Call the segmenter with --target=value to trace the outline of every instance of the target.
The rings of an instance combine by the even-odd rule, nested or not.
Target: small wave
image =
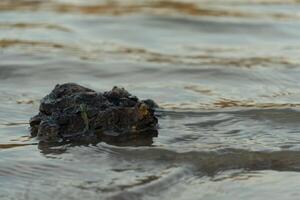
[[[39,23],[0,23],[0,29],[13,29],[11,28],[20,29],[36,29],[40,28],[44,29],[60,31],[67,32],[71,32],[71,29],[65,27],[60,25],[55,24]]]
[[[221,99],[221,100],[214,103],[214,106],[217,108],[230,108],[234,107],[239,108],[248,108],[267,109],[279,109],[294,108],[298,108],[300,107],[300,103],[267,103],[269,102],[263,103],[259,103],[251,100],[245,101],[239,100]]]
[[[12,39],[4,39],[0,40],[0,47],[2,48],[6,48],[14,46],[35,46],[55,48],[59,49],[64,48],[64,45],[57,43],[48,42],[42,41],[24,40]]]
[[[273,109],[291,109],[300,108],[300,103],[271,103],[273,102],[260,103],[249,100],[250,101],[224,99],[215,102],[209,103],[200,103],[202,102],[194,103],[189,102],[175,103],[161,103],[160,106],[163,109],[176,111],[181,112],[179,111],[185,112],[192,111],[190,112],[204,111],[208,111],[225,110],[229,109],[230,110],[251,109],[260,109],[264,110]]]
[[[213,95],[214,93],[212,90],[207,88],[196,85],[188,85],[184,87],[185,90],[189,90],[197,93],[208,95]]]
[[[34,104],[36,102],[40,102],[37,100],[27,99],[23,99],[21,100],[17,100],[16,103],[19,104]]]
[[[219,55],[212,52],[228,52],[237,51],[237,49],[225,49],[211,48],[199,50],[197,54],[190,55],[188,54],[174,54],[164,53],[136,47],[126,46],[114,43],[105,42],[101,43],[101,42],[96,45],[90,46],[92,44],[86,44],[86,47],[72,45],[48,41],[31,40],[9,39],[2,39],[0,42],[0,48],[22,47],[22,51],[25,48],[30,51],[34,51],[41,53],[40,49],[52,49],[57,51],[61,51],[68,55],[74,56],[84,60],[96,60],[111,59],[112,56],[122,57],[130,60],[147,62],[151,63],[170,64],[196,66],[218,66],[241,67],[247,68],[276,66],[293,67],[297,66],[300,62],[297,60],[292,58],[281,56],[271,56],[241,57],[232,57]],[[247,49],[239,49],[243,51]]]

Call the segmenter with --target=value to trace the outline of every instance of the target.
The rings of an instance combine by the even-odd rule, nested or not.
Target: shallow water
[[[300,84],[299,80],[300,26],[299,3],[295,1],[264,0],[258,1],[245,0],[183,1],[115,1],[53,0],[44,1],[14,0],[1,0],[0,5],[0,187],[0,200],[67,199],[223,199],[299,199],[300,175]],[[29,137],[28,119],[37,113],[40,99],[52,89],[56,83],[75,82],[100,91],[108,90],[115,85],[123,86],[139,97],[153,99],[163,108],[157,112],[160,126],[158,137],[145,139],[141,141],[105,141],[95,144],[68,144],[54,147],[38,144],[37,140]]]

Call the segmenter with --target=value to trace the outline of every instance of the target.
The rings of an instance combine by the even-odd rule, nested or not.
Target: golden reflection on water
[[[49,42],[38,41],[30,40],[22,40],[14,39],[16,40],[7,39],[4,39],[0,40],[0,47],[2,48],[6,48],[14,46],[31,46],[29,47],[36,46],[51,48],[54,48],[58,49],[65,48],[62,44]]]
[[[9,149],[14,148],[27,146],[31,145],[35,145],[33,144],[0,144],[0,149]]]
[[[237,107],[235,108],[244,107],[249,108],[268,109],[277,109],[294,108],[298,108],[300,107],[300,103],[278,103],[258,103],[252,100],[245,101],[237,100],[223,99],[219,101],[214,103],[214,104],[216,107],[217,108],[232,108]]]
[[[216,66],[243,67],[248,68],[257,67],[280,66],[296,66],[300,63],[299,60],[291,59],[284,56],[261,56],[237,57],[219,55],[215,53],[211,53],[211,51],[216,52],[225,52],[223,48],[213,48],[195,51],[198,54],[189,55],[164,53],[145,49],[131,46],[118,45],[113,43],[105,42],[86,48],[83,46],[76,46],[72,44],[65,44],[56,42],[32,40],[8,39],[2,39],[0,42],[0,48],[7,48],[16,47],[27,48],[31,51],[40,51],[40,49],[51,49],[60,50],[70,55],[77,57],[78,55],[85,60],[92,60],[103,59],[103,55],[112,55],[126,57],[131,60],[165,64],[181,64],[193,66],[209,66],[207,65]],[[227,52],[235,52],[237,49],[228,49]],[[240,51],[246,51],[246,49],[240,49]],[[36,49],[31,48],[36,46]],[[89,47],[89,44],[85,45]]]
[[[11,28],[20,29],[45,29],[61,31],[66,32],[71,32],[71,29],[64,27],[60,25],[55,24],[41,23],[0,23],[0,29],[13,29]]]
[[[209,102],[205,103],[197,102],[192,103],[192,102],[170,103],[162,103],[160,104],[161,108],[168,110],[185,111],[207,111],[211,111],[223,109],[235,109],[233,110],[240,109],[267,109],[265,110],[274,109],[285,109],[296,108],[300,108],[300,103],[280,103],[266,102],[262,103],[256,102],[252,100],[235,100],[225,99],[221,99],[214,102]]]
[[[119,15],[139,13],[164,14],[164,15],[175,14],[181,14],[193,16],[201,16],[224,17],[224,16],[231,17],[256,18],[261,17],[265,18],[284,19],[299,19],[300,16],[286,13],[273,13],[249,12],[241,11],[232,9],[212,8],[208,8],[203,5],[207,4],[204,2],[199,5],[195,3],[189,2],[170,1],[166,0],[167,1],[147,1],[141,2],[137,4],[124,3],[120,1],[112,2],[109,1],[103,4],[87,5],[67,4],[48,1],[30,1],[26,2],[20,1],[5,1],[0,4],[0,11],[15,10],[26,10],[30,11],[45,10],[50,10],[63,13],[77,13],[99,15]],[[263,4],[267,2],[257,2]]]

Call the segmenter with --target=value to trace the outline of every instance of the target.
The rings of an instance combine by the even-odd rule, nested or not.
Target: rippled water
[[[299,199],[300,177],[300,67],[300,34],[300,3],[295,0],[231,0],[147,1],[47,0],[1,0],[0,5],[0,180],[0,200],[67,199],[226,199]],[[152,98],[162,107],[158,112],[160,126],[158,138],[146,138],[142,141],[117,141],[105,140],[97,144],[68,144],[60,146],[38,145],[37,141],[29,137],[28,119],[37,113],[40,99],[52,89],[56,83],[75,82],[100,91],[107,90],[116,85],[122,86],[142,98]]]

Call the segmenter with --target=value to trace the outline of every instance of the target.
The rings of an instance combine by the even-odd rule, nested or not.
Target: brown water
[[[300,3],[295,0],[238,0],[160,1],[34,0],[0,0],[0,196],[0,200],[121,199],[203,199],[208,200],[225,199],[262,200],[266,199],[281,200],[300,199],[300,175],[300,55]],[[29,138],[28,119],[37,113],[40,99],[52,89],[56,83],[75,82],[100,91],[109,89],[116,85],[122,86],[142,98],[152,98],[163,108],[158,112],[160,125],[159,136],[141,141],[104,141],[97,144],[77,144],[52,147],[38,144],[35,139]]]

